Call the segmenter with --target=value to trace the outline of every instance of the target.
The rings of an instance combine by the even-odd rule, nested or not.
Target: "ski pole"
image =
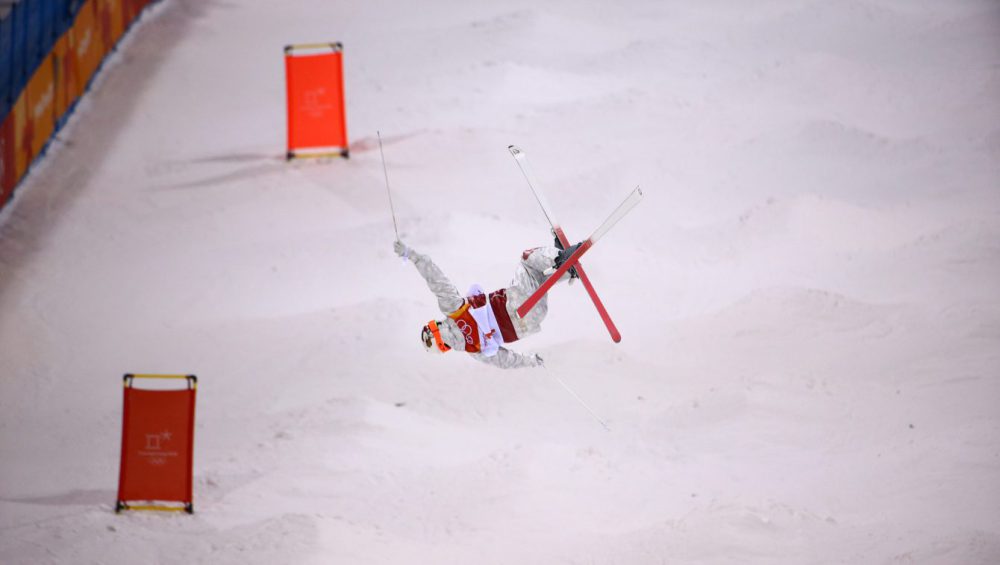
[[[399,236],[397,223],[392,200],[385,159],[380,131],[377,131],[380,153],[382,161],[386,186],[390,207],[396,239],[396,241],[399,241]]]
[[[590,414],[606,431],[610,432],[611,430],[606,424],[582,399],[579,395],[575,392],[564,382],[557,376],[549,371],[546,367],[543,371],[555,380],[571,395],[576,399],[578,403],[586,409]]]

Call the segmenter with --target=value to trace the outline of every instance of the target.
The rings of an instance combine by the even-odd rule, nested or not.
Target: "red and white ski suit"
[[[547,295],[543,297],[523,319],[515,311],[546,279],[545,271],[554,267],[559,251],[553,247],[539,247],[524,252],[509,286],[487,294],[477,285],[473,286],[467,296],[463,296],[430,258],[409,248],[404,251],[437,298],[440,310],[448,317],[438,324],[442,340],[455,351],[466,351],[479,361],[501,368],[533,367],[541,365],[541,359],[536,355],[523,355],[501,346],[540,331],[540,325],[547,312]]]

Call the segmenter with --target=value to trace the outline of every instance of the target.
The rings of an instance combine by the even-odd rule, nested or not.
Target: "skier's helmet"
[[[450,348],[442,339],[440,333],[438,321],[431,320],[422,328],[421,335],[421,340],[427,352],[447,352]]]

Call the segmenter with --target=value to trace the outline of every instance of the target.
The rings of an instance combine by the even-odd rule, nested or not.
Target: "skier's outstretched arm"
[[[427,256],[419,253],[408,247],[400,241],[395,241],[394,250],[397,255],[409,258],[426,282],[429,288],[437,297],[440,310],[447,315],[459,309],[464,302],[464,298],[459,293],[457,289],[434,262]]]
[[[536,354],[532,355],[524,355],[500,346],[496,355],[486,356],[482,354],[474,354],[473,357],[482,362],[491,365],[504,369],[510,369],[543,366],[543,362],[540,356]]]

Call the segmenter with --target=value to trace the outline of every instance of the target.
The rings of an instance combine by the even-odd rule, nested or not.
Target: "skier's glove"
[[[393,245],[394,252],[399,256],[405,259],[409,257],[410,250],[407,246],[400,241],[396,240]]]

